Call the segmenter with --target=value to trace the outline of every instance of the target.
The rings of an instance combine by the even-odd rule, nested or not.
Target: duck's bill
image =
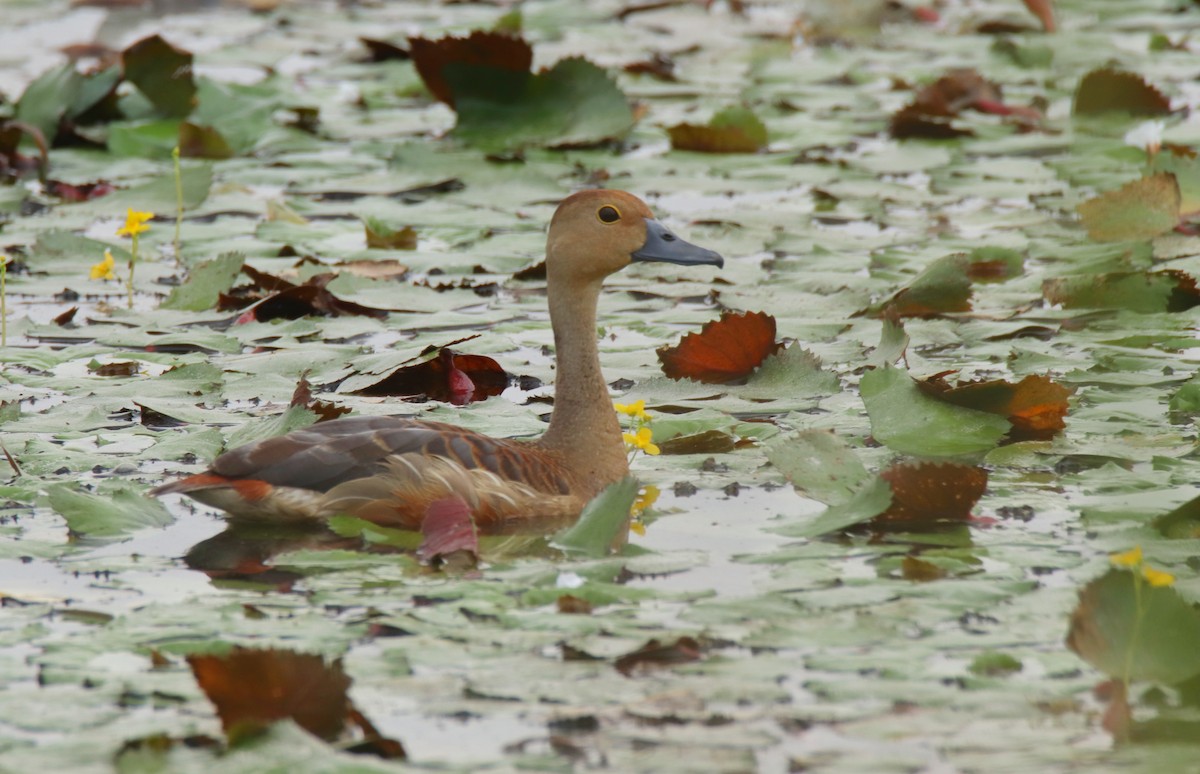
[[[717,253],[690,243],[680,238],[658,220],[646,218],[646,240],[642,247],[630,255],[634,262],[666,262],[687,265],[711,265],[723,268],[723,257]]]

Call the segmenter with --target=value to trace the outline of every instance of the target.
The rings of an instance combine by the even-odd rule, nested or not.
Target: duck
[[[621,429],[601,368],[597,338],[597,307],[604,279],[634,262],[661,262],[686,266],[724,267],[722,255],[684,240],[656,218],[644,201],[625,190],[582,190],[562,199],[549,224],[545,254],[547,297],[557,362],[553,411],[546,431],[536,439],[497,438],[447,423],[395,416],[359,416],[338,418],[244,445],[218,455],[207,470],[153,488],[150,495],[182,494],[226,513],[231,520],[318,525],[336,514],[353,516],[387,527],[418,530],[433,504],[453,496],[463,499],[478,530],[498,535],[522,524],[561,522],[578,516],[588,501],[609,485],[629,475],[629,462]]]

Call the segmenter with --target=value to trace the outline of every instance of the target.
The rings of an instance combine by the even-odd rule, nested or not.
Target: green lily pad
[[[163,308],[182,310],[201,311],[215,306],[221,293],[227,292],[232,286],[240,272],[244,261],[244,256],[237,253],[226,253],[191,269],[185,283],[173,289],[168,297],[162,304]]]
[[[949,456],[975,454],[990,450],[1010,431],[1012,425],[1003,417],[946,404],[925,396],[906,372],[890,366],[868,372],[861,380],[860,391],[871,421],[872,436],[878,441],[897,451],[921,456]]]
[[[1183,599],[1175,588],[1151,586],[1135,572],[1114,568],[1090,583],[1080,593],[1079,604],[1072,615],[1067,644],[1072,650],[1102,672],[1116,679],[1145,680],[1173,686],[1200,673],[1200,650],[1195,646],[1200,640],[1200,613]]]
[[[625,96],[604,70],[582,58],[568,58],[537,74],[458,63],[447,64],[443,74],[454,93],[457,116],[454,135],[484,151],[502,151],[533,145],[564,146],[592,145],[623,137],[633,125],[634,118]]]
[[[174,518],[162,504],[131,488],[119,488],[106,495],[81,492],[68,484],[58,484],[47,488],[49,505],[66,520],[69,528],[76,534],[102,538],[121,537],[139,529],[165,526],[173,522]]]

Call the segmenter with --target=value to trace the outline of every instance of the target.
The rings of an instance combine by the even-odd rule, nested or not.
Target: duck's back
[[[160,487],[155,494],[180,492],[239,517],[293,521],[326,518],[337,513],[350,513],[383,524],[418,526],[430,501],[452,495],[468,500],[482,523],[546,516],[557,518],[568,505],[560,499],[571,498],[570,481],[555,455],[529,442],[494,438],[449,424],[393,417],[352,417],[325,422],[236,448],[217,457],[208,471]]]

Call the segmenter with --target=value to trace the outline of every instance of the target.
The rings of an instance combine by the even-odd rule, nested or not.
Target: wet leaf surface
[[[718,319],[705,324],[700,332],[686,334],[678,345],[659,348],[658,355],[664,374],[673,379],[690,379],[704,383],[719,384],[745,378],[782,346],[776,339],[775,319],[771,315],[760,312],[733,313],[728,311]]]
[[[419,769],[488,770],[1183,771],[1194,765],[1196,687],[1187,652],[1196,587],[1195,324],[1200,135],[1194,122],[1194,7],[1174,2],[1054,2],[1057,32],[1020,4],[705,3],[524,4],[517,13],[487,4],[177,3],[123,7],[15,0],[4,5],[5,62],[0,64],[0,200],[7,342],[0,350],[0,603],[0,766],[16,771],[391,771],[398,737]],[[726,266],[699,274],[640,263],[612,276],[600,298],[597,343],[614,401],[644,400],[660,455],[634,457],[631,481],[562,535],[482,535],[471,550],[461,518],[421,562],[422,535],[337,516],[326,530],[229,525],[211,508],[142,492],[202,468],[221,451],[335,414],[418,416],[528,440],[543,431],[558,377],[540,264],[554,204],[577,189],[601,185],[635,191],[681,237],[722,253]],[[235,646],[300,651],[341,663],[358,708],[331,744],[284,718],[232,748],[185,658]],[[703,365],[715,382],[665,377],[654,354],[730,310],[762,310],[775,327],[740,331]],[[667,127],[707,123],[735,104],[770,130],[737,154],[672,149]],[[460,54],[439,64],[448,104],[430,95],[409,39],[471,41],[473,31],[518,57]],[[1141,544],[1158,573],[1138,643],[1129,634],[1137,593],[1108,576],[1109,558]],[[441,370],[402,400],[357,392],[415,364]],[[117,233],[127,209],[154,214],[139,244],[130,310],[125,286],[133,244]],[[268,319],[237,318],[267,296],[313,294]],[[492,377],[501,394],[465,403],[468,380],[474,393]],[[109,250],[116,279],[89,278]],[[1076,606],[1078,651],[1063,641]],[[183,140],[178,182],[171,150]]]

